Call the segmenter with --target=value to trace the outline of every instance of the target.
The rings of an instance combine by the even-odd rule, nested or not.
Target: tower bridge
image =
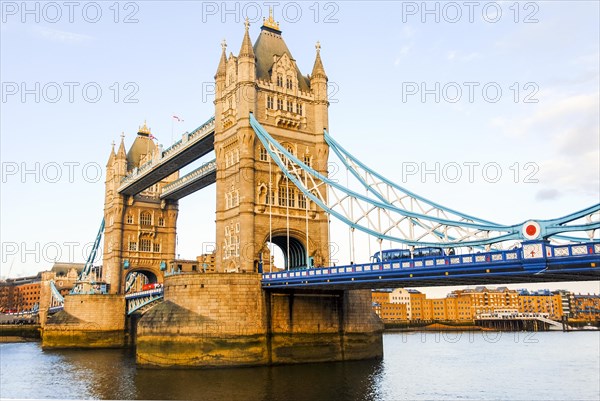
[[[248,21],[237,57],[223,45],[215,77],[215,115],[166,150],[155,143],[150,129],[144,122],[127,152],[123,135],[117,151],[113,147],[108,158],[103,224],[76,291],[63,299],[53,299],[50,282],[48,311],[63,309],[44,322],[43,347],[121,346],[134,342],[139,364],[154,366],[231,366],[324,361],[381,357],[381,323],[371,310],[370,289],[387,286],[456,285],[473,283],[596,280],[600,279],[600,244],[596,236],[600,228],[600,204],[558,218],[507,225],[484,220],[440,205],[405,189],[372,170],[345,149],[329,134],[327,79],[318,44],[311,74],[303,76],[284,40],[278,24],[271,17],[265,21],[255,42],[251,42]],[[175,259],[178,200],[213,183],[216,189],[214,273],[199,271],[168,274],[167,265]],[[348,226],[353,246],[358,231],[378,241],[381,253],[383,240],[394,241],[410,251],[408,258],[359,262],[346,266],[331,266],[329,251],[329,221],[332,216]],[[337,157],[354,183],[343,185],[327,176],[329,155]],[[92,276],[91,266],[104,234],[101,277]],[[280,247],[285,259],[281,270],[271,264],[274,246]],[[414,252],[423,247],[443,250],[443,254],[415,258]],[[196,161],[205,162],[180,178],[180,170]],[[202,159],[214,150],[214,160]],[[505,249],[507,244],[521,246],[517,249]]]

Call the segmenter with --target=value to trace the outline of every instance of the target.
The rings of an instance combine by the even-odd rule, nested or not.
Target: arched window
[[[283,85],[283,79],[282,75],[277,75],[277,86],[282,87]]]

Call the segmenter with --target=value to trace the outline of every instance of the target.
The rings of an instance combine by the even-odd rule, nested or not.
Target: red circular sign
[[[537,230],[536,226],[532,224],[530,224],[526,226],[525,230],[526,234],[530,236],[534,236],[536,234]]]

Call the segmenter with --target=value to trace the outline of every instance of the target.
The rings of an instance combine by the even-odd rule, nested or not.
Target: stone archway
[[[269,242],[278,247],[283,254],[284,264],[283,269],[290,269],[307,268],[307,252],[305,243],[300,239],[303,233],[299,233],[295,231],[290,231],[288,236],[288,232],[285,230],[278,230],[273,232],[271,236],[267,237],[264,241],[265,247],[268,247]]]
[[[128,293],[140,291],[142,290],[144,285],[149,284],[159,283],[159,276],[154,271],[143,268],[129,270],[125,276],[125,284],[124,293]]]

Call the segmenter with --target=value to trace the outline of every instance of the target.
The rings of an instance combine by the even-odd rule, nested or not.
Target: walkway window
[[[140,225],[144,226],[151,225],[152,223],[152,217],[150,213],[146,212],[142,212],[140,215]]]

